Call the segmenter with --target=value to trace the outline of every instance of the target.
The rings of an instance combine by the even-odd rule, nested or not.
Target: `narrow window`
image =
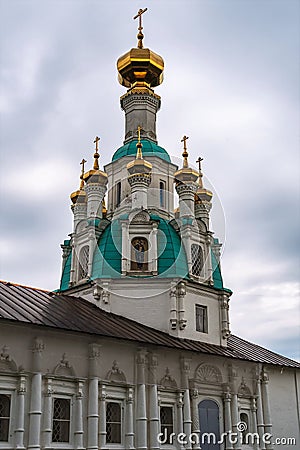
[[[121,407],[119,403],[115,402],[109,402],[106,406],[106,443],[121,443]]]
[[[116,207],[120,205],[121,201],[121,182],[118,182],[116,186]]]
[[[191,247],[192,265],[192,274],[198,277],[200,277],[203,266],[203,253],[201,248],[200,245],[194,244],[193,243]]]
[[[198,331],[204,333],[208,333],[208,324],[207,307],[205,306],[200,305],[196,305],[196,331]]]
[[[240,416],[240,422],[243,422],[242,433],[242,444],[248,444],[247,439],[247,435],[249,432],[249,422],[248,415],[245,413],[241,413]]]
[[[160,203],[160,207],[165,208],[165,197],[166,185],[164,181],[160,181],[159,186]]]
[[[70,436],[70,399],[56,398],[54,399],[53,414],[53,421],[52,438],[52,442],[69,442]]]
[[[163,433],[164,438],[167,437],[167,442],[171,441],[170,440],[170,435],[174,432],[173,417],[173,409],[174,408],[165,406],[160,408],[160,415],[161,429],[161,433]]]
[[[79,258],[79,280],[86,278],[88,274],[88,270],[89,252],[89,248],[88,246],[84,246],[80,251]]]
[[[11,400],[9,395],[0,394],[0,442],[8,442],[9,434],[10,414]]]

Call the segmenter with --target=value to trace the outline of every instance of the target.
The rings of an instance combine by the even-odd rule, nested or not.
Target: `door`
[[[217,403],[211,400],[205,400],[199,403],[200,434],[201,438],[200,443],[202,450],[220,450],[220,444],[218,443],[220,439],[219,416],[219,408]]]

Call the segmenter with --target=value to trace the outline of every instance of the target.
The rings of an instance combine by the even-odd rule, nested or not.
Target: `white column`
[[[257,434],[257,422],[256,409],[257,411],[256,404],[256,399],[257,398],[253,397],[251,399],[251,413],[252,425],[252,429],[251,431],[256,434]],[[257,450],[258,448],[258,439],[255,439],[253,445],[254,449]]]
[[[75,429],[74,433],[75,443],[75,448],[76,450],[80,450],[84,449],[83,444],[83,413],[82,409],[83,393],[83,381],[78,380],[78,384],[76,397],[75,410]]]
[[[151,354],[149,358],[149,414],[150,428],[149,432],[150,436],[149,435],[150,443],[150,450],[154,450],[159,449],[159,445],[157,437],[159,432],[159,411],[158,404],[157,381],[157,364],[158,366],[157,355]]]
[[[258,377],[257,382],[257,428],[259,436],[259,447],[261,450],[265,450],[265,445],[263,440],[264,430],[264,425],[263,412],[262,403],[261,390],[260,377]]]
[[[198,392],[195,388],[192,392],[192,433],[193,439],[195,442],[193,445],[193,449],[196,450],[201,450],[200,441],[200,427],[199,414],[198,405],[199,401],[198,396]]]
[[[187,319],[185,317],[184,298],[186,294],[186,288],[184,282],[181,281],[177,286],[178,306],[178,312],[179,326],[180,330],[186,329],[185,328],[187,323]]]
[[[101,385],[100,391],[99,406],[99,448],[100,450],[105,448],[106,442],[106,387],[105,385]]]
[[[180,436],[183,432],[183,395],[181,392],[178,394],[177,403],[177,434]],[[180,444],[180,450],[184,450],[184,445],[182,444]]]
[[[133,413],[133,390],[132,388],[128,388],[127,394],[126,405],[126,425],[125,440],[126,450],[134,449],[134,434]]]
[[[231,433],[232,431],[231,407],[231,396],[230,391],[228,386],[226,393],[225,391],[223,399],[224,399],[224,409],[225,427],[225,431],[226,433]],[[234,449],[230,439],[228,434],[226,436],[226,444],[225,449],[228,450]]]
[[[231,407],[232,425],[232,430],[234,434],[234,440],[238,442],[234,443],[234,448],[237,450],[241,448],[240,442],[241,438],[240,433],[237,426],[240,421],[239,419],[238,402],[238,396],[236,392],[235,391],[232,395]]]
[[[98,385],[99,381],[98,376],[98,367],[97,363],[100,356],[100,347],[96,344],[89,344],[89,378],[88,401],[88,429],[87,450],[98,450],[98,423],[99,419],[98,410]]]
[[[41,417],[42,411],[41,412],[42,394],[42,375],[41,371],[42,359],[42,352],[44,349],[44,345],[42,341],[36,338],[32,349],[33,355],[33,373],[31,383],[31,397],[30,401],[29,424],[28,449],[35,449],[40,450]]]
[[[137,418],[136,416],[137,423],[137,427],[136,446],[138,450],[147,450],[147,423],[146,400],[145,372],[146,358],[146,354],[145,350],[141,349],[137,355]]]
[[[15,449],[25,449],[24,442],[24,425],[25,403],[26,383],[26,379],[25,375],[21,374],[19,381],[19,385],[17,399],[17,419],[15,433]]]
[[[262,372],[262,383],[261,387],[262,391],[262,396],[263,412],[265,428],[265,433],[268,434],[272,435],[272,423],[270,411],[269,396],[269,386],[268,388],[269,378],[268,374],[264,369]],[[266,448],[269,450],[273,449],[273,448],[272,444],[266,444]]]
[[[46,450],[50,450],[52,447],[51,443],[52,441],[52,393],[53,395],[52,386],[52,380],[53,379],[49,378],[47,380],[47,384],[46,391],[44,395],[44,412],[43,435],[43,449]]]
[[[190,397],[189,384],[190,364],[190,360],[181,356],[180,360],[181,370],[181,384],[184,391],[183,396],[183,427],[185,435],[188,437],[191,435],[192,431],[191,408]],[[187,443],[186,449],[191,450],[191,444]],[[189,442],[189,438],[188,441]]]

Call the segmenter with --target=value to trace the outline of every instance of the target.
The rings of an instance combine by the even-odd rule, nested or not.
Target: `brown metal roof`
[[[290,367],[300,367],[299,363],[235,336],[229,338],[227,348],[197,341],[177,338],[116,314],[105,312],[93,304],[81,298],[48,292],[43,290],[0,281],[0,319],[22,323],[55,328],[65,330],[139,342],[145,344],[157,345],[176,349],[192,351],[250,361]]]

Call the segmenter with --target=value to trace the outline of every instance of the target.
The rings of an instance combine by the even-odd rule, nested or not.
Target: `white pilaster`
[[[145,372],[146,360],[146,355],[145,350],[142,349],[138,351],[136,363],[137,363],[137,414],[136,419],[137,423],[137,427],[136,446],[138,450],[147,450],[147,423],[146,400]]]
[[[150,428],[149,432],[150,436],[149,435],[150,443],[150,450],[154,450],[159,449],[159,445],[157,437],[159,432],[159,411],[158,404],[157,381],[157,365],[158,367],[157,355],[151,354],[149,358],[149,414]]]
[[[99,404],[99,417],[100,415],[99,422],[99,449],[101,450],[105,448],[106,442],[106,387],[105,385],[101,385],[100,391]]]
[[[41,428],[41,416],[42,412],[41,408],[42,400],[42,380],[41,365],[42,353],[44,349],[44,345],[42,341],[36,338],[32,349],[33,355],[33,373],[31,383],[31,396],[30,401],[29,424],[28,449],[33,449],[40,450],[41,446],[40,440]]]
[[[126,424],[125,439],[126,450],[134,449],[134,434],[133,413],[133,390],[132,388],[128,388],[127,394],[126,405]]]
[[[192,432],[191,406],[190,399],[189,383],[190,365],[190,360],[181,356],[180,360],[181,370],[181,384],[184,391],[183,398],[183,426],[184,432],[186,436],[190,436]],[[189,442],[185,448],[191,450],[191,445]]]
[[[98,374],[98,367],[97,363],[100,356],[100,347],[96,344],[89,344],[89,378],[88,401],[88,429],[87,450],[98,450],[98,423],[99,419],[98,410],[98,385],[99,381]]]
[[[84,449],[83,444],[83,413],[82,409],[83,393],[83,381],[78,380],[78,384],[76,397],[75,410],[75,429],[74,433],[75,447],[76,450],[82,450]]]
[[[24,425],[25,403],[26,383],[26,379],[25,375],[21,374],[19,381],[19,385],[17,395],[17,417],[15,433],[15,449],[25,449],[24,442]]]
[[[180,437],[184,431],[183,424],[183,404],[184,406],[183,399],[183,395],[181,392],[178,394],[177,403],[177,433]],[[183,444],[179,444],[179,446],[180,450],[184,450],[184,446]]]
[[[272,435],[272,423],[270,411],[269,396],[269,387],[268,385],[269,381],[269,377],[267,372],[263,369],[261,376],[262,376],[261,385],[262,394],[263,416],[264,416],[265,432],[267,434]],[[269,450],[272,450],[273,448],[272,444],[266,444],[266,448]]]
[[[46,391],[44,395],[44,412],[43,417],[44,415],[43,432],[43,449],[46,450],[50,450],[52,447],[51,443],[52,441],[52,393],[53,395],[52,386],[52,380],[53,379],[49,378],[47,380],[47,384]]]
[[[227,433],[231,433],[232,432],[232,428],[231,407],[231,396],[230,391],[228,386],[223,398],[224,402],[224,410],[225,428],[225,432]],[[228,450],[232,450],[233,446],[230,439],[228,434],[226,436],[226,440],[225,449]]]
[[[193,450],[201,450],[200,441],[200,427],[199,414],[198,405],[199,403],[198,392],[195,388],[192,392],[192,435],[194,439],[192,439],[196,442],[193,445]]]

